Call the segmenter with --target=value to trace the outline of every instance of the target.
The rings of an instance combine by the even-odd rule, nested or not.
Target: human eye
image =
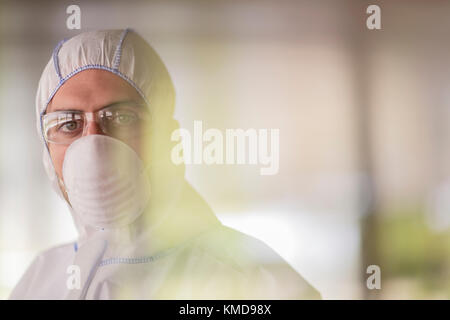
[[[110,126],[117,128],[131,127],[135,125],[139,124],[140,118],[138,113],[131,108],[120,107],[122,108],[111,108],[103,112],[102,117],[106,122]]]
[[[72,113],[63,113],[58,115],[56,119],[54,119],[54,123],[53,127],[54,127],[55,134],[65,135],[76,134],[83,130],[83,119],[80,114]]]
[[[129,126],[135,124],[138,120],[138,115],[134,112],[130,110],[117,110],[115,114],[114,121],[115,124],[121,126]]]
[[[78,132],[79,129],[82,128],[82,125],[80,120],[69,120],[71,121],[66,121],[63,123],[58,125],[58,132],[60,132],[66,134],[75,133],[73,132]]]

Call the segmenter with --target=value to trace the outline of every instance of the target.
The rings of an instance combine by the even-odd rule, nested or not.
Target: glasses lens
[[[55,143],[65,144],[69,144],[78,138],[83,135],[84,122],[84,118],[82,113],[73,112],[67,111],[69,112],[63,111],[65,112],[56,112],[44,115],[43,122],[45,136],[47,141]]]
[[[100,125],[105,133],[116,138],[131,138],[139,135],[148,119],[148,113],[141,109],[140,107],[131,105],[122,105],[118,106],[113,106],[102,110],[99,114]]]

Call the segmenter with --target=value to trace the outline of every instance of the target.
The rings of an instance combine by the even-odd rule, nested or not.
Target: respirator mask
[[[117,139],[104,135],[93,134],[82,137],[73,142],[66,150],[62,169],[65,190],[72,208],[84,224],[100,229],[106,229],[128,225],[135,221],[145,210],[149,202],[150,194],[150,185],[147,168],[134,150],[125,143]]]

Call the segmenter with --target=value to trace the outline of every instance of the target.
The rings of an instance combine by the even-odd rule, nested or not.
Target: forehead
[[[120,101],[134,101],[138,103],[144,103],[143,99],[136,89],[123,79],[109,71],[94,69],[89,69],[81,72],[75,75],[62,85],[49,104],[47,108],[47,113],[58,110],[77,110],[89,112],[98,110],[108,105],[116,103]]]

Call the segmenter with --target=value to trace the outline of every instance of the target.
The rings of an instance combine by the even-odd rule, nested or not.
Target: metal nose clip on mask
[[[74,210],[86,224],[96,228],[105,229],[124,226],[132,223],[142,214],[148,203],[150,196],[150,183],[143,162],[132,148],[120,140],[103,135],[89,135],[78,139],[71,144],[66,151],[63,166],[63,175],[65,188],[71,205]]]

